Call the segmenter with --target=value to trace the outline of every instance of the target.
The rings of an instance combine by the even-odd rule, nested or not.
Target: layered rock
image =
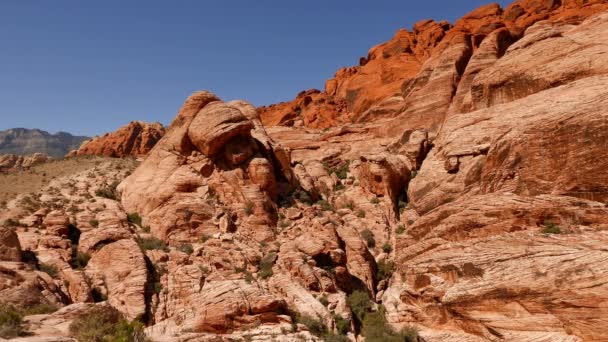
[[[333,78],[327,81],[323,92],[313,91],[303,92],[293,101],[261,108],[261,120],[268,125],[292,125],[296,122],[311,128],[324,128],[351,122],[371,122],[382,118],[401,117],[393,125],[403,123],[410,128],[427,128],[437,132],[462,77],[469,83],[472,75],[501,55],[511,43],[521,37],[526,29],[538,21],[545,20],[556,23],[575,24],[595,13],[605,10],[608,6],[603,0],[589,1],[542,1],[520,0],[503,9],[496,4],[484,6],[466,15],[454,24],[425,20],[415,24],[412,31],[402,29],[389,41],[372,48],[366,57],[361,58],[360,65],[340,69]],[[473,64],[480,64],[475,72],[472,67],[467,75],[462,75],[470,57],[480,48],[484,51],[476,57]],[[544,58],[555,58],[570,53],[565,50],[555,54],[550,53],[544,54]],[[511,75],[504,75],[502,79],[517,83]],[[543,59],[532,58],[539,65],[545,64]],[[460,98],[454,105],[462,106]],[[404,129],[403,124],[396,131]],[[580,74],[576,69],[571,72]],[[526,67],[535,68],[526,63]]]
[[[127,125],[118,129],[117,131],[105,134],[86,141],[76,150],[70,151],[69,156],[93,155],[115,157],[120,158],[130,156],[145,156],[163,136],[165,133],[165,129],[161,123],[148,123],[137,121],[133,121]]]
[[[50,161],[53,159],[44,154],[36,153],[31,155],[23,156],[11,154],[4,155],[0,155],[0,172],[9,172],[27,169],[35,165]]]

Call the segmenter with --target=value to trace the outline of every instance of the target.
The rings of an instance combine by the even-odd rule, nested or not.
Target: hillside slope
[[[0,131],[0,154],[30,155],[36,153],[42,153],[56,158],[60,158],[64,156],[71,150],[79,147],[82,142],[88,139],[88,137],[80,136],[74,136],[68,133],[63,132],[59,132],[55,134],[51,134],[45,131],[34,129],[15,128],[2,131]]]

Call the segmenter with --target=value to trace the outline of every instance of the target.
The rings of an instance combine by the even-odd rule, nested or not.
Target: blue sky
[[[196,1],[192,0],[160,1],[5,0],[0,3],[0,130],[15,127],[39,128],[53,132],[61,130],[77,134],[94,135],[114,130],[132,120],[170,122],[187,96],[198,89],[211,90],[225,100],[244,98],[257,106],[292,99],[301,89],[321,88],[339,67],[356,64],[371,46],[390,39],[398,28],[410,28],[417,21],[429,18],[453,21],[471,10],[490,1],[462,0],[389,1],[385,0],[312,0],[302,1],[238,0]],[[498,1],[503,7],[511,1]]]

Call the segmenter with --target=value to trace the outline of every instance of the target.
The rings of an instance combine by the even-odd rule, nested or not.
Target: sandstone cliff
[[[69,156],[93,155],[115,157],[119,158],[130,156],[143,156],[147,154],[162,137],[165,133],[165,129],[161,123],[147,123],[134,121],[114,132],[108,133],[84,142],[78,149],[70,152]]]

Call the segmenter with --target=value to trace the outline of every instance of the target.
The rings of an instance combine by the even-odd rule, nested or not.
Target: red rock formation
[[[519,0],[504,9],[495,4],[484,6],[469,13],[452,25],[448,23],[425,20],[415,24],[412,31],[400,29],[391,40],[372,48],[359,65],[338,70],[333,78],[327,81],[324,92],[308,91],[300,93],[295,100],[260,108],[261,121],[266,125],[291,125],[298,123],[310,128],[327,128],[341,123],[358,122],[369,122],[382,118],[399,116],[401,121],[407,121],[410,128],[431,128],[435,132],[441,123],[460,80],[463,76],[464,69],[472,55],[480,46],[487,36],[493,33],[494,55],[499,57],[511,42],[519,38],[528,27],[541,20],[559,23],[579,23],[583,19],[608,7],[604,0],[580,1],[545,1]],[[488,41],[483,49],[490,49]],[[496,30],[504,28],[500,35]]]
[[[83,143],[78,150],[73,151],[67,156],[84,155],[97,155],[121,158],[128,156],[141,156],[146,155],[165,134],[165,128],[159,123],[153,123],[151,124],[137,121],[133,121],[127,125],[118,129],[117,131],[111,133],[107,133],[102,136],[94,138]]]

